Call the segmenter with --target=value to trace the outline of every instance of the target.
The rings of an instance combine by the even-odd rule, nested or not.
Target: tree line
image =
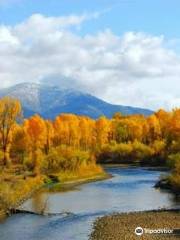
[[[0,155],[1,165],[7,167],[13,164],[18,164],[31,171],[35,174],[39,174],[43,172],[64,171],[77,169],[79,166],[91,164],[95,166],[96,162],[103,163],[113,162],[120,163],[138,162],[143,164],[156,165],[162,164],[172,166],[177,175],[180,163],[180,109],[175,109],[170,112],[161,109],[150,116],[136,115],[124,116],[120,113],[115,113],[111,120],[103,116],[95,120],[85,116],[79,116],[72,114],[62,114],[57,116],[55,120],[50,120],[44,119],[37,114],[27,119],[23,119],[21,103],[17,100],[9,97],[5,97],[0,100]]]

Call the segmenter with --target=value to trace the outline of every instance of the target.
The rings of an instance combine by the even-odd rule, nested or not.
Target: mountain
[[[56,86],[50,86],[41,84],[29,83],[22,83],[24,84],[19,84],[12,87],[0,90],[0,97],[6,96],[10,96],[16,98],[20,100],[22,104],[25,117],[29,117],[36,113],[40,114],[44,118],[54,119],[58,115],[61,113],[72,113],[80,115],[86,115],[93,118],[97,118],[102,115],[104,115],[108,117],[112,117],[115,112],[120,112],[125,115],[138,114],[149,115],[153,113],[151,110],[127,106],[115,105],[106,102],[89,94],[78,91],[71,89],[62,89]]]

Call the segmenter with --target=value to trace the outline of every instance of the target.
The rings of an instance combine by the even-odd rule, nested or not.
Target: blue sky
[[[2,3],[0,7],[0,21],[1,23],[13,25],[24,20],[34,13],[40,13],[47,16],[54,16],[74,14],[81,14],[85,12],[94,12],[98,11],[100,12],[107,11],[98,20],[86,23],[86,25],[82,32],[85,33],[95,32],[105,28],[109,28],[118,35],[128,31],[142,31],[157,35],[164,35],[171,38],[180,38],[180,32],[179,24],[180,16],[180,1],[176,0],[153,0],[149,1],[141,0],[93,0],[89,1],[81,0],[41,0],[1,0]]]
[[[23,82],[45,83],[49,82],[64,87],[73,87],[94,95],[111,103],[118,104],[144,107],[156,110],[162,107],[168,110],[180,106],[180,24],[180,1],[176,0],[96,0],[87,1],[83,0],[0,0],[0,89]]]

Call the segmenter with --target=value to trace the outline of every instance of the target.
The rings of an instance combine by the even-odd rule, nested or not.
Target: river
[[[106,180],[84,184],[70,191],[62,192],[40,192],[23,204],[23,209],[34,211],[41,211],[44,206],[46,206],[46,212],[53,213],[71,212],[68,215],[64,214],[49,216],[44,216],[28,214],[17,214],[3,220],[0,224],[0,239],[3,240],[81,240],[87,240],[92,228],[92,224],[97,217],[116,212],[122,212],[146,210],[162,208],[173,208],[180,207],[180,202],[170,193],[153,188],[153,186],[160,176],[166,173],[158,170],[149,170],[145,168],[137,167],[109,167],[105,170],[114,177]]]

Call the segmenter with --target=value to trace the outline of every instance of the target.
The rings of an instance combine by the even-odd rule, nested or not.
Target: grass
[[[100,166],[94,165],[90,165],[92,166],[86,166],[82,167],[78,170],[74,171],[67,171],[55,174],[54,175],[55,178],[58,179],[58,182],[50,186],[49,190],[52,191],[66,191],[71,189],[71,190],[76,186],[81,184],[99,180],[103,180],[110,177]]]
[[[59,174],[58,175],[59,180],[61,183],[65,183],[71,181],[73,181],[86,178],[97,176],[99,174],[104,174],[104,173],[103,169],[99,166],[95,165],[89,165],[91,166],[86,165],[84,166],[75,171],[66,171]]]

